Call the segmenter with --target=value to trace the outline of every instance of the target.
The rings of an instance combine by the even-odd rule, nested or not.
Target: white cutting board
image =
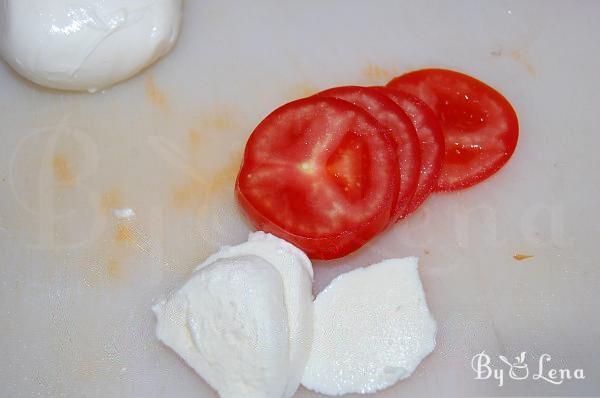
[[[600,273],[596,255],[600,200],[598,110],[600,102],[600,32],[597,24],[600,2],[496,1],[411,2],[383,1],[227,2],[187,1],[181,38],[172,53],[136,78],[96,95],[63,93],[40,89],[18,78],[2,63],[0,67],[0,397],[217,397],[174,353],[155,340],[151,304],[183,282],[196,264],[219,246],[243,241],[248,231],[231,195],[241,149],[254,126],[269,112],[286,101],[335,85],[384,83],[395,74],[419,67],[450,67],[477,76],[505,94],[518,111],[522,133],[515,155],[503,170],[484,183],[466,191],[434,196],[411,218],[387,231],[354,256],[316,266],[315,294],[341,272],[390,257],[421,255],[420,270],[431,310],[439,323],[438,346],[411,377],[376,397],[551,395],[591,396],[600,392]],[[485,350],[498,370],[500,353],[511,359],[524,350],[532,374],[542,353],[553,356],[547,366],[584,370],[585,379],[554,385],[541,379],[510,380],[507,373],[502,388],[496,380],[475,380],[470,358]],[[136,218],[120,223],[111,208],[133,209]],[[515,252],[535,256],[521,262],[512,258]],[[301,388],[297,397],[319,397]]]

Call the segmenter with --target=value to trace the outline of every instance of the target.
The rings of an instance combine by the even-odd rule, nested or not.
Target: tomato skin
[[[271,233],[296,245],[314,259],[332,259],[344,256],[360,248],[388,225],[390,213],[397,199],[399,184],[397,159],[393,140],[374,118],[362,109],[339,99],[310,97],[286,104],[272,112],[254,130],[247,143],[241,168],[236,181],[236,199],[255,228]]]
[[[391,223],[396,222],[407,213],[407,209],[417,187],[420,172],[421,160],[420,146],[416,131],[411,121],[402,108],[384,94],[374,87],[348,86],[342,86],[329,89],[316,94],[316,96],[336,98],[352,103],[370,113],[390,134],[397,149],[398,165],[400,172],[400,186],[398,198],[390,216]]]
[[[518,140],[519,128],[517,115],[508,100],[492,87],[466,74],[444,69],[423,69],[402,75],[391,80],[387,86],[415,95],[428,104],[436,114],[444,132],[446,149],[444,163],[437,187],[437,191],[452,191],[470,187],[486,179],[503,167],[513,154]]]
[[[403,218],[417,210],[436,189],[444,160],[444,138],[441,127],[436,116],[428,105],[415,96],[404,92],[387,87],[379,87],[380,92],[387,96],[405,111],[409,117],[416,131],[420,144],[420,151],[421,167],[417,186],[414,194],[407,206],[402,218]]]

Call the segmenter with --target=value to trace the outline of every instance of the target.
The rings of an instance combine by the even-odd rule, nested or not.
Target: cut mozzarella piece
[[[0,55],[21,75],[38,84],[56,89],[96,91],[132,76],[167,53],[173,46],[179,33],[182,8],[182,0],[95,0],[81,1],[59,0],[0,0]]]
[[[390,259],[369,267],[355,270],[339,276],[315,299],[314,328],[314,338],[312,348],[302,381],[303,385],[311,390],[330,395],[340,395],[350,393],[372,393],[386,388],[411,375],[418,365],[435,347],[436,324],[428,309],[418,273],[418,259],[414,257],[400,259]]]
[[[267,398],[282,397],[287,387],[287,375],[289,370],[287,311],[284,304],[284,288],[278,271],[270,264],[259,257],[250,255],[218,260],[195,272],[189,281],[168,300],[155,305],[153,309],[157,317],[157,337],[177,353],[224,398]]]
[[[292,397],[299,386],[310,350],[313,330],[313,308],[312,285],[313,271],[311,262],[303,252],[291,244],[270,234],[262,232],[256,232],[250,234],[247,242],[234,246],[224,246],[216,253],[210,256],[198,269],[205,267],[218,260],[245,255],[254,255],[270,263],[280,274],[283,281],[285,304],[287,310],[290,347],[289,356],[289,372],[285,397]]]

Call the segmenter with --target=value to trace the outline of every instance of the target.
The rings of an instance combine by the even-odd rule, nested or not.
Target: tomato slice
[[[469,187],[489,177],[501,168],[512,156],[518,140],[518,120],[515,112],[508,100],[490,86],[470,76],[454,71],[439,69],[424,69],[399,76],[388,83],[388,87],[405,91],[417,96],[433,109],[441,124],[445,139],[445,158],[437,187],[438,191],[451,191]]]
[[[391,222],[395,222],[405,214],[408,205],[415,192],[419,178],[420,158],[420,149],[417,134],[410,120],[403,110],[387,97],[372,87],[345,86],[325,90],[315,95],[320,96],[338,98],[349,102],[363,109],[373,116],[382,127],[386,128],[395,141],[400,175],[400,187],[398,199],[390,217]]]
[[[236,182],[236,196],[241,206],[257,228],[274,234],[300,247],[313,259],[331,259],[344,256],[361,247],[388,224],[390,213],[397,199],[399,187],[398,161],[393,141],[385,129],[367,112],[345,101],[333,98],[312,97],[294,101],[275,110],[258,125],[247,142],[242,166]]]
[[[421,162],[417,188],[403,215],[403,217],[415,211],[430,195],[436,188],[442,167],[444,155],[444,137],[439,123],[436,116],[431,109],[422,101],[413,95],[386,87],[379,88],[379,90],[402,108],[409,117],[416,131],[420,144],[420,154]]]

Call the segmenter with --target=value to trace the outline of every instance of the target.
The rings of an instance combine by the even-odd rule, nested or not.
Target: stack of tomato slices
[[[358,249],[387,227],[415,211],[435,191],[451,191],[469,187],[489,177],[506,163],[514,151],[518,137],[517,117],[510,103],[494,89],[478,80],[461,73],[439,69],[426,69],[405,74],[393,79],[384,87],[368,87],[348,86],[329,89],[310,97],[293,101],[275,110],[258,125],[247,142],[242,166],[236,182],[236,198],[256,228],[276,235],[300,247],[313,259],[332,259],[344,256]]]

